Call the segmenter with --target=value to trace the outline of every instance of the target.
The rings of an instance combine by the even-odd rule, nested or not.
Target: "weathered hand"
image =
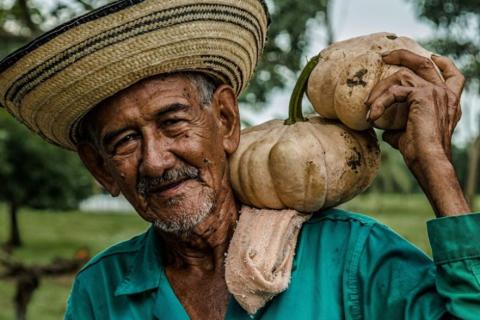
[[[459,103],[464,84],[464,77],[450,60],[444,57],[432,56],[433,63],[427,58],[415,54],[407,50],[396,50],[383,55],[383,62],[405,67],[391,76],[381,81],[374,87],[366,104],[369,108],[369,121],[374,121],[381,117],[387,108],[397,102],[406,102],[409,108],[407,124],[404,130],[394,131],[384,131],[383,139],[401,152],[407,165],[415,176],[433,205],[434,210],[441,216],[463,213],[469,211],[451,162],[451,140],[453,132],[461,116],[461,109]],[[441,74],[436,70],[435,63],[440,70]]]
[[[410,168],[417,165],[419,161],[429,161],[432,156],[436,158],[444,156],[451,160],[451,138],[456,125],[461,115],[459,100],[464,84],[464,77],[450,60],[444,57],[431,57],[442,72],[441,77],[432,61],[406,50],[397,50],[383,56],[384,62],[406,67],[379,83],[373,89],[367,103],[370,108],[370,119],[374,121],[382,116],[386,108],[390,107],[395,102],[406,102],[410,109],[408,119],[405,130],[399,131],[384,131],[384,140],[400,151],[404,157],[407,164]]]

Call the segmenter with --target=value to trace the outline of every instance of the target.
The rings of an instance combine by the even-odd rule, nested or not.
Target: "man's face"
[[[109,99],[95,113],[95,127],[97,134],[98,153],[103,161],[102,166],[111,180],[101,182],[109,189],[119,189],[144,219],[155,224],[164,231],[178,233],[188,232],[214,210],[217,200],[228,184],[226,153],[231,152],[225,142],[226,132],[219,100],[214,98],[211,106],[202,106],[201,98],[195,85],[184,76],[172,76],[164,79],[150,79],[142,81]]]

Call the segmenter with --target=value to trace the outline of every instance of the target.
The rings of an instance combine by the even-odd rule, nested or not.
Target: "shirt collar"
[[[153,226],[152,225],[144,235],[144,245],[141,246],[134,259],[133,263],[124,279],[116,289],[115,296],[139,294],[146,291],[158,288],[161,277],[164,272],[161,259],[161,255],[158,249],[158,240]]]

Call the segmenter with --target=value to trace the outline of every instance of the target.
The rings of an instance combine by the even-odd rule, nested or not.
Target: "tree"
[[[14,119],[4,111],[0,110],[0,182],[0,200],[5,201],[8,207],[10,219],[10,235],[7,245],[17,247],[21,245],[21,241],[18,223],[18,209],[24,206],[39,208],[72,209],[76,207],[79,201],[89,195],[92,190],[92,184],[91,179],[78,158],[74,153],[63,150],[47,143],[30,132],[24,127],[16,123]]]
[[[27,265],[18,261],[7,255],[0,254],[0,265],[5,269],[0,272],[0,280],[7,279],[12,280],[16,282],[16,290],[14,299],[16,319],[21,320],[25,320],[27,315],[27,308],[33,296],[34,292],[38,289],[43,277],[56,277],[75,274],[90,258],[89,250],[83,248],[78,250],[73,259],[56,258],[49,265]]]
[[[466,89],[472,93],[480,94],[480,32],[480,1],[476,0],[417,0],[415,1],[420,17],[432,22],[437,28],[437,36],[426,43],[432,50],[454,58],[461,69],[466,78]],[[471,128],[471,132],[477,131],[477,137],[473,138],[469,148],[469,163],[465,187],[465,193],[472,207],[476,188],[480,163],[480,118],[477,113],[478,121],[477,120],[478,128]],[[468,105],[466,106],[471,108],[474,106]]]
[[[251,82],[247,91],[242,100],[255,108],[260,108],[266,100],[270,92],[275,89],[284,89],[289,79],[294,78],[296,74],[303,66],[306,63],[305,52],[308,46],[309,26],[315,22],[321,26],[325,27],[327,41],[326,45],[333,42],[334,38],[330,11],[332,2],[330,0],[310,1],[278,0],[272,0],[268,2],[272,23],[269,28],[268,33],[268,39],[265,50],[254,77]]]
[[[70,19],[82,13],[87,10],[91,10],[99,6],[108,2],[107,0],[72,0],[68,1],[62,0],[58,0],[46,5],[44,1],[40,0],[15,0],[13,1],[4,1],[0,2],[0,42],[2,45],[0,48],[0,56],[3,56],[31,40],[43,32],[52,27]]]
[[[16,247],[20,245],[21,241],[17,217],[18,209],[22,206],[31,206],[37,208],[71,208],[76,206],[78,200],[88,195],[90,180],[79,163],[75,156],[45,143],[13,120],[5,111],[0,110],[0,182],[0,199],[8,204],[10,219],[10,233],[8,245]],[[92,9],[90,1],[80,0],[73,3],[65,4],[59,1],[46,10],[40,1],[17,0],[9,2],[0,2],[0,57],[4,56],[32,39],[44,31],[47,24],[56,24],[79,13],[84,9]]]

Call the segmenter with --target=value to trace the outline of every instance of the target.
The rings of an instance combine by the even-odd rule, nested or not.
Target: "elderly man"
[[[410,244],[385,227],[365,217],[334,209],[319,213],[303,226],[298,241],[289,288],[254,315],[248,315],[231,296],[225,282],[225,256],[239,217],[240,204],[236,200],[228,178],[228,156],[236,151],[240,138],[240,124],[237,98],[251,76],[264,45],[268,16],[264,3],[259,0],[180,0],[176,1],[132,0],[115,2],[52,31],[4,60],[0,66],[1,102],[10,112],[34,131],[54,143],[76,151],[96,179],[113,195],[124,194],[142,218],[152,223],[152,227],[144,234],[110,248],[90,261],[77,276],[69,301],[66,319],[261,319],[436,319],[452,317],[471,319],[480,318],[480,249],[478,245],[480,216],[472,214],[463,196],[450,159],[451,135],[460,116],[458,101],[463,87],[463,78],[451,62],[441,57],[433,57],[447,82],[440,79],[429,61],[407,51],[395,51],[384,55],[384,62],[409,68],[379,83],[368,100],[370,120],[376,120],[394,101],[406,101],[411,105],[406,131],[385,133],[386,140],[400,151],[428,197],[438,218],[428,223],[435,264]]]

